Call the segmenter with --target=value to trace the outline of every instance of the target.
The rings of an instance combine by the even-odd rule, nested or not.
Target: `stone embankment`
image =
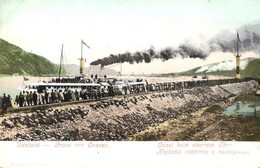
[[[27,113],[14,113],[0,118],[0,140],[33,140],[37,141],[42,140],[126,140],[133,135],[146,129],[149,127],[157,125],[171,119],[178,118],[192,117],[193,112],[199,111],[202,108],[212,106],[220,102],[224,102],[237,95],[244,94],[254,91],[258,84],[255,80],[246,82],[209,87],[205,86],[184,90],[173,91],[167,92],[153,93],[142,95],[118,98],[94,102],[86,102],[73,105],[66,105],[59,107],[55,107],[47,109],[37,110]]]

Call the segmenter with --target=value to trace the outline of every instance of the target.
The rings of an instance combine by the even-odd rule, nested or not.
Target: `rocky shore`
[[[230,140],[222,135],[216,136],[208,136],[218,128],[224,128],[226,123],[236,123],[237,121],[246,122],[243,118],[239,119],[230,117],[224,117],[215,110],[219,109],[233,101],[235,97],[242,94],[246,94],[255,90],[258,84],[255,80],[246,82],[209,87],[199,87],[191,89],[167,92],[153,93],[129,97],[124,97],[94,102],[86,102],[66,105],[59,107],[53,107],[48,109],[36,110],[32,112],[22,113],[12,113],[0,118],[0,140],[23,141],[23,140],[30,141],[48,140],[52,141],[79,140],[166,140]],[[148,131],[151,128],[155,129],[159,128],[163,124],[167,125],[161,132],[157,130],[155,135]],[[137,135],[149,134],[148,138],[139,138],[144,136]],[[239,137],[229,135],[229,137],[239,140]]]

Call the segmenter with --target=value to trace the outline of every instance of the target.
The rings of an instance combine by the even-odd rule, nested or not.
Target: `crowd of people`
[[[19,96],[16,96],[15,101],[16,104],[20,107],[30,106],[47,104],[54,103],[65,102],[82,100],[87,99],[97,99],[106,96],[108,96],[108,94],[101,90],[97,89],[90,89],[92,90],[86,89],[81,89],[79,92],[77,89],[69,90],[71,89],[65,90],[54,90],[54,89],[49,92],[47,90],[40,92],[33,91],[27,92],[29,91],[25,92],[26,91],[21,92]]]
[[[103,97],[112,97],[116,95],[125,94],[131,94],[145,92],[145,90],[144,86],[132,86],[128,88],[126,87],[121,88],[123,89],[118,89],[118,88],[111,85],[112,86],[100,87],[89,87],[85,89],[73,88],[68,89],[60,88],[55,88],[50,91],[45,90],[37,92],[38,91],[22,91],[18,96],[17,94],[14,100],[13,100],[10,95],[6,96],[4,92],[4,94],[2,100],[2,108],[4,113],[6,112],[8,108],[26,107],[29,106],[41,105],[55,103],[66,102],[83,100],[90,99],[99,99]]]
[[[2,99],[2,112],[5,113],[8,108],[13,108],[31,106],[48,104],[53,103],[76,101],[90,99],[99,99],[103,97],[107,97],[112,96],[123,94],[136,94],[144,92],[163,91],[177,90],[195,87],[200,86],[211,86],[216,85],[236,82],[236,80],[230,79],[223,80],[219,80],[210,80],[194,81],[172,82],[167,82],[151,84],[142,85],[124,86],[121,89],[115,86],[111,85],[103,87],[91,87],[83,89],[75,88],[66,89],[62,88],[53,88],[51,91],[43,90],[37,92],[35,91],[26,91],[20,92],[20,94],[16,96],[14,100],[12,99],[10,95],[6,96],[4,92]]]

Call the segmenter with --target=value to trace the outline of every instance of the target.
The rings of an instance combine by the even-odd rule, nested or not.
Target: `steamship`
[[[17,87],[20,92],[29,92],[35,93],[33,92],[39,93],[46,92],[50,93],[53,91],[62,91],[62,92],[70,90],[71,91],[77,91],[79,92],[86,89],[89,90],[108,90],[109,87],[112,87],[115,93],[118,94],[128,94],[132,92],[134,92],[138,89],[142,89],[139,91],[146,91],[146,85],[148,85],[147,81],[143,81],[142,79],[135,78],[137,79],[124,79],[110,78],[106,78],[106,75],[102,74],[104,73],[104,67],[102,64],[100,67],[100,74],[99,79],[96,74],[94,78],[92,71],[92,64],[90,67],[89,74],[89,78],[86,78],[84,72],[84,64],[85,60],[82,55],[82,48],[84,43],[86,45],[82,40],[81,45],[81,50],[80,67],[79,72],[80,70],[80,76],[75,77],[71,78],[61,78],[61,69],[62,65],[61,64],[63,56],[63,46],[62,44],[61,55],[59,70],[59,77],[51,81],[45,82],[46,81],[41,81],[34,83],[26,83],[24,82],[23,86]]]

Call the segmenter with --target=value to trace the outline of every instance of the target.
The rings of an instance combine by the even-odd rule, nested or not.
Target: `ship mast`
[[[242,55],[239,55],[239,44],[240,40],[239,35],[237,30],[237,55],[235,55],[236,57],[236,79],[240,79],[240,56]]]
[[[62,45],[61,54],[60,61],[59,74],[59,81],[60,79],[61,73],[61,69],[63,57],[63,43]]]

